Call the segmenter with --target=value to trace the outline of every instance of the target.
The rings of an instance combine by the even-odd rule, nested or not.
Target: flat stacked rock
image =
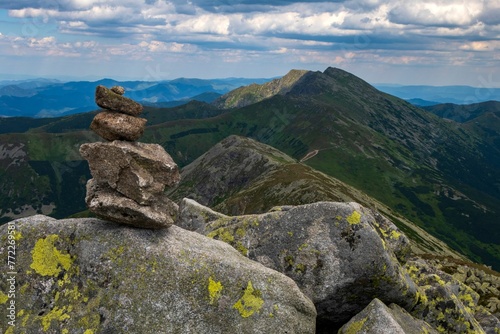
[[[111,89],[99,85],[96,90],[96,103],[107,110],[96,115],[91,125],[91,129],[108,142],[84,143],[80,148],[80,153],[89,163],[90,170],[93,177],[87,184],[86,204],[91,212],[104,219],[143,228],[165,228],[173,225],[179,207],[164,194],[165,187],[171,187],[178,183],[180,179],[178,168],[172,158],[160,145],[135,142],[143,133],[146,120],[138,117],[142,111],[142,106],[134,101],[122,96],[124,88],[116,86]]]
[[[117,140],[136,141],[142,136],[147,120],[142,118],[136,117],[141,114],[143,109],[142,105],[130,99],[123,96],[124,91],[123,87],[117,86],[109,89],[99,84],[96,89],[95,98],[96,104],[105,110],[98,114],[93,120],[90,127],[95,132],[101,137],[110,141]]]

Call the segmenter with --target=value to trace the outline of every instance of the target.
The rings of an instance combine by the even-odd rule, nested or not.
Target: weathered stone
[[[408,262],[405,266],[411,277],[419,287],[419,294],[418,302],[415,307],[411,310],[412,315],[425,321],[436,328],[441,332],[452,333],[484,333],[483,329],[474,316],[479,298],[479,295],[469,287],[464,284],[457,281],[450,275],[434,268],[421,259],[417,259]]]
[[[180,210],[176,224],[190,231],[194,231],[205,228],[207,222],[212,221],[219,219],[230,219],[230,217],[214,211],[209,208],[202,205],[191,199],[184,198],[179,209]]]
[[[145,119],[123,114],[104,111],[97,114],[94,118],[90,126],[93,131],[101,137],[109,141],[118,140],[136,141],[142,136],[147,120]]]
[[[125,89],[121,86],[113,86],[111,89],[111,91],[119,95],[123,95],[125,93]]]
[[[12,223],[16,228],[16,322],[15,333],[137,333],[146,334],[169,333],[315,333],[315,312],[313,304],[301,292],[291,279],[244,257],[227,244],[176,227],[155,231],[132,228],[95,219],[70,219],[58,221],[48,217],[37,216],[18,220]],[[0,258],[7,259],[8,224],[4,224],[0,229]],[[0,275],[0,301],[4,303],[3,292],[10,291],[7,270],[1,270]],[[7,304],[0,306],[0,329],[6,330]]]
[[[388,307],[378,299],[374,299],[365,309],[353,318],[339,330],[339,334],[361,333],[370,334],[420,334],[424,333],[433,334],[439,333],[425,322],[414,318],[398,305],[392,304]]]
[[[475,309],[474,317],[478,322],[486,334],[496,334],[500,333],[500,320],[488,311],[486,308],[480,306]]]
[[[80,153],[84,159],[88,160],[91,173],[97,183],[107,184],[111,188],[116,190],[125,196],[143,205],[151,204],[156,195],[162,194],[166,186],[170,187],[178,183],[180,179],[178,167],[169,154],[159,144],[149,144],[137,142],[115,141],[107,143],[100,142],[83,144],[80,148]]]
[[[173,202],[164,194],[160,194],[153,197],[150,205],[140,205],[135,201],[125,196],[103,184],[99,185],[93,178],[87,182],[87,188],[86,203],[90,211],[102,218],[108,220],[137,227],[157,229],[170,227],[175,221],[178,211],[178,206]]]
[[[379,234],[385,242],[386,246],[392,250],[400,262],[404,264],[412,252],[411,249],[411,243],[407,236],[398,229],[391,221],[375,210],[370,210],[371,215],[376,219],[373,224]]]
[[[143,106],[142,105],[111,90],[101,85],[96,87],[95,97],[95,101],[98,106],[105,109],[134,116],[137,116],[141,114],[143,110]]]
[[[212,211],[207,208],[204,215],[200,205],[185,199],[180,204],[180,214],[176,224],[182,227],[191,228],[195,227],[197,232],[229,243],[243,254],[271,268],[282,272],[293,279],[305,294],[314,301],[318,314],[318,324],[324,327],[342,325],[369,304],[376,297],[387,303],[396,303],[410,310],[417,300],[417,288],[402,267],[375,227],[375,220],[368,210],[356,203],[345,203],[323,202],[293,207],[262,214],[230,217],[224,216],[214,220]],[[400,237],[394,233],[392,237]],[[206,222],[202,222],[205,215]]]

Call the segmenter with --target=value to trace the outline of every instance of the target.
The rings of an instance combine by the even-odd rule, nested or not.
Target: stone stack
[[[178,167],[167,152],[160,145],[135,142],[143,135],[146,120],[138,117],[142,111],[142,106],[134,101],[123,96],[124,88],[116,86],[111,89],[99,85],[96,89],[96,103],[105,110],[96,115],[91,124],[91,129],[108,142],[84,143],[80,148],[80,153],[89,163],[90,170],[93,178],[88,181],[86,201],[89,210],[104,219],[143,228],[165,228],[172,225],[178,212],[178,206],[163,194],[166,187],[171,187],[178,183],[180,179]]]
[[[96,104],[105,110],[96,115],[91,124],[91,129],[103,138],[109,141],[117,140],[134,141],[138,140],[143,134],[146,122],[146,119],[136,117],[141,114],[143,109],[142,105],[134,101],[123,96],[124,92],[123,87],[115,86],[109,89],[99,84],[96,89],[95,98]]]

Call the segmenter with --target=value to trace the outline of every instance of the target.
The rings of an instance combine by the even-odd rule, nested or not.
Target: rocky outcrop
[[[16,251],[16,333],[190,333],[315,333],[315,309],[310,300],[304,296],[293,281],[284,275],[246,258],[227,244],[175,227],[155,231],[132,228],[96,219],[70,219],[58,221],[44,216],[36,216],[11,222],[15,229]],[[1,292],[7,291],[7,273],[4,269],[0,274],[0,317],[5,319],[9,298]],[[0,256],[7,259],[8,226],[4,225],[0,227]],[[3,319],[0,326],[2,334],[8,327]]]
[[[396,303],[410,310],[417,301],[417,288],[401,266],[390,247],[397,244],[396,250],[401,253],[403,246],[409,247],[409,240],[393,225],[389,228],[380,225],[367,209],[355,203],[345,203],[323,202],[293,207],[277,207],[271,212],[263,214],[230,217],[226,216],[218,217],[207,207],[204,214],[200,205],[191,200],[185,199],[180,205],[180,213],[176,224],[182,227],[194,229],[200,233],[229,243],[243,254],[273,269],[280,271],[293,279],[305,294],[314,301],[318,314],[318,322],[325,326],[343,324],[369,304],[376,297],[387,303]],[[389,243],[388,239],[400,239],[399,243]]]
[[[132,141],[139,139],[143,132],[145,120],[137,117],[142,111],[142,106],[133,101],[122,96],[124,88],[115,86],[111,90],[99,85],[96,90],[96,103],[100,106],[112,110],[99,113],[94,119],[90,128],[105,139],[115,141],[105,143],[101,142],[83,144],[80,148],[80,155],[89,162],[90,171],[93,177],[87,184],[87,194],[85,200],[90,211],[100,217],[111,221],[144,228],[165,228],[172,225],[177,214],[178,206],[164,194],[165,187],[170,187],[176,185],[180,179],[178,167],[167,152],[158,144],[146,144]],[[126,139],[124,141],[114,139]]]
[[[412,309],[411,313],[415,316],[426,321],[441,332],[452,333],[496,333],[500,331],[500,323],[497,318],[490,313],[485,307],[479,304],[479,294],[474,291],[471,287],[456,280],[453,276],[435,268],[426,261],[422,259],[416,259],[407,262],[406,267],[412,278],[419,286],[419,299],[417,305]]]
[[[339,330],[339,334],[361,333],[372,334],[420,334],[424,333],[433,334],[439,333],[428,324],[421,320],[416,319],[409,314],[403,309],[396,304],[392,304],[388,307],[378,299],[374,299],[365,309],[354,317],[345,325]]]

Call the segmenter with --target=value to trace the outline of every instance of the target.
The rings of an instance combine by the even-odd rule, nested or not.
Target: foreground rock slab
[[[158,231],[130,228],[96,219],[71,219],[58,221],[42,215],[14,221],[17,256],[16,261],[17,313],[16,332],[35,333],[117,333],[315,333],[315,309],[310,300],[303,295],[291,279],[244,257],[227,244],[175,227]],[[7,246],[8,224],[0,226],[0,243]],[[0,274],[0,291],[7,291],[7,273],[3,270]],[[0,257],[7,258],[7,247],[0,247]],[[0,309],[0,318],[5,319],[6,306]],[[7,330],[2,320],[2,330]]]
[[[258,215],[230,216],[220,216],[192,200],[185,199],[180,203],[179,216],[176,224],[185,228],[193,228],[200,233],[227,242],[248,257],[285,274],[293,279],[307,296],[313,300],[318,312],[318,323],[323,327],[342,325],[369,304],[375,297],[388,304],[395,303],[411,310],[417,301],[417,287],[399,263],[391,246],[400,254],[404,254],[403,245],[409,246],[409,241],[394,225],[386,222],[381,226],[369,211],[356,203],[322,202],[292,207],[277,207],[271,212]]]

